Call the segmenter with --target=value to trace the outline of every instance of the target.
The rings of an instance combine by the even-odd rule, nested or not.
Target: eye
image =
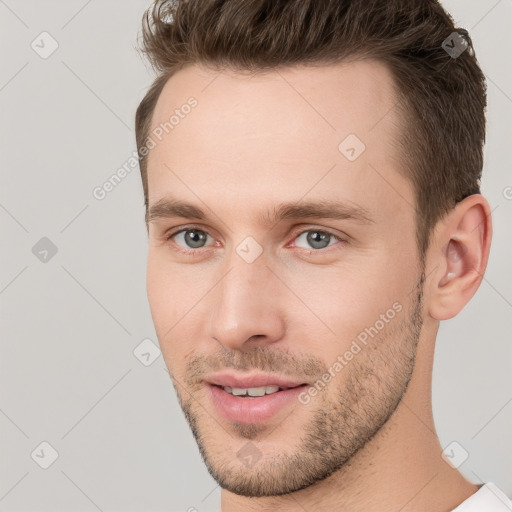
[[[192,255],[198,254],[200,249],[207,247],[208,238],[213,239],[206,231],[193,226],[190,226],[170,233],[166,237],[168,241],[174,240],[177,250],[185,254]],[[339,236],[324,230],[316,229],[311,229],[300,232],[293,240],[298,241],[302,239],[302,243],[308,244],[306,247],[296,243],[295,246],[304,249],[309,249],[311,253],[318,252],[338,242],[344,242],[344,240]]]
[[[203,230],[191,227],[170,233],[167,237],[167,241],[173,239],[178,246],[180,251],[188,254],[191,253],[198,252],[195,250],[205,247],[207,239],[212,237]]]
[[[339,241],[343,240],[339,237],[329,232],[317,229],[311,229],[301,232],[296,238],[296,240],[300,240],[304,236],[303,241],[310,245],[302,248],[308,249],[312,248],[316,250],[321,250],[333,244],[332,242]],[[301,247],[300,244],[296,246]]]

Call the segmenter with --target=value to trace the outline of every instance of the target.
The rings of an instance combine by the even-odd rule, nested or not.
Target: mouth
[[[290,389],[294,389],[298,387],[306,386],[308,384],[301,384],[294,386],[286,386],[286,387],[274,385],[257,387],[243,388],[224,386],[214,384],[213,385],[224,390],[226,392],[234,396],[251,398],[255,398],[273,394]]]
[[[265,423],[283,411],[299,405],[298,396],[309,384],[301,384],[293,386],[286,386],[270,385],[254,387],[241,388],[208,383],[209,398],[215,412],[221,417],[230,422],[245,424]]]

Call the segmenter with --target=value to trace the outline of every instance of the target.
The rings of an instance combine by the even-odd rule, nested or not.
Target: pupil
[[[308,243],[316,249],[320,249],[328,246],[329,242],[330,234],[317,231],[313,231],[308,234]]]
[[[198,230],[190,230],[185,233],[185,239],[187,244],[194,248],[197,248],[202,246],[202,242],[204,242],[206,238],[204,233]]]

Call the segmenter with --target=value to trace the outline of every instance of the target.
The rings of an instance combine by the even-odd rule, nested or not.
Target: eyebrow
[[[259,222],[266,227],[288,219],[311,218],[319,219],[326,218],[340,220],[351,220],[363,224],[370,224],[375,222],[366,208],[352,203],[343,203],[338,201],[323,200],[319,201],[302,201],[281,203],[258,217]],[[164,198],[149,207],[146,216],[146,224],[160,219],[181,218],[204,220],[208,217],[203,210],[193,204],[170,198]]]

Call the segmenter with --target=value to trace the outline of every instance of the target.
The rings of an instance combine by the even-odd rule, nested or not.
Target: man
[[[493,483],[480,487],[466,480],[442,454],[431,414],[431,371],[438,323],[458,314],[478,289],[486,268],[491,240],[491,210],[479,187],[485,131],[485,83],[466,32],[458,29],[435,0],[290,0],[156,1],[143,20],[143,48],[159,75],[138,108],[136,126],[149,236],[147,291],[156,333],[177,394],[207,468],[222,488],[221,511],[262,510],[430,511],[509,510],[512,504]]]

